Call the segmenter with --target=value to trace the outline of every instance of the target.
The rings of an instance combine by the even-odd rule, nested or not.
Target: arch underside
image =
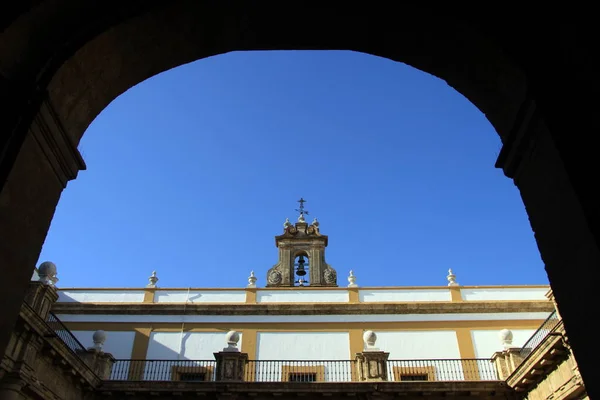
[[[586,334],[589,320],[578,316],[581,304],[595,304],[594,273],[600,261],[600,217],[597,209],[600,199],[593,186],[598,174],[593,134],[599,130],[595,102],[587,100],[598,94],[596,61],[591,60],[597,49],[587,26],[576,20],[519,17],[499,11],[479,11],[471,6],[449,5],[447,9],[390,4],[386,9],[364,3],[355,9],[317,8],[278,10],[265,4],[241,3],[224,7],[196,1],[107,1],[41,0],[29,8],[22,3],[0,16],[4,29],[0,34],[0,90],[7,106],[0,121],[0,224],[4,239],[0,246],[0,261],[4,274],[0,286],[0,302],[6,305],[0,327],[0,351],[5,347],[63,187],[84,166],[75,149],[89,124],[117,96],[144,80],[166,70],[196,60],[232,51],[267,50],[349,50],[362,52],[405,63],[444,80],[483,112],[505,143],[498,164],[520,189],[551,283],[585,379],[593,378],[595,340]],[[47,125],[52,151],[40,151],[39,125]]]

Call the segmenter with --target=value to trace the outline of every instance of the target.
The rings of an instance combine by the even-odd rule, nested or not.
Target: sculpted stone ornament
[[[327,268],[324,272],[324,279],[326,284],[329,285],[336,285],[337,283],[337,276],[336,271],[330,268]]]
[[[292,236],[297,234],[298,233],[298,229],[294,226],[293,225],[289,226],[285,229],[284,234],[290,235]]]
[[[282,281],[282,277],[280,272],[276,270],[274,270],[269,273],[267,280],[270,285],[279,285]]]

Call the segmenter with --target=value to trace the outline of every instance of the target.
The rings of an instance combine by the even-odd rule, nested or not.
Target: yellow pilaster
[[[358,303],[360,302],[358,288],[348,288],[349,298],[349,303]]]
[[[146,360],[152,328],[135,328],[135,334],[132,348],[131,359],[141,361],[132,361],[129,367],[129,380],[142,380],[144,371],[144,362],[140,360]]]
[[[460,287],[456,286],[450,286],[449,288],[451,296],[451,301],[454,302],[462,302],[463,300],[461,292]]]
[[[257,333],[257,329],[241,329],[242,334],[241,347],[241,351],[248,354],[248,360],[256,360]]]
[[[246,296],[245,303],[250,304],[256,304],[257,290],[256,288],[246,288]]]
[[[146,288],[144,293],[144,297],[143,302],[146,303],[154,303],[155,288]]]
[[[475,359],[475,351],[470,329],[466,328],[457,328],[456,331],[458,345],[460,357],[463,365],[463,372],[465,380],[479,380],[479,374],[477,365]]]

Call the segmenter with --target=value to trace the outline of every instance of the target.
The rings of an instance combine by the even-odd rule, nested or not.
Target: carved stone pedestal
[[[522,348],[512,347],[506,349],[503,351],[495,352],[492,357],[492,361],[495,363],[498,374],[500,380],[504,380],[508,378],[516,369],[522,362],[523,358],[520,353]]]
[[[389,352],[377,351],[365,351],[361,353],[356,353],[355,360],[356,361],[357,375],[359,381],[388,381],[387,361],[389,356]]]
[[[113,365],[115,360],[111,353],[107,353],[91,348],[85,351],[79,352],[78,351],[79,355],[82,359],[92,370],[99,378],[104,380],[109,379],[111,374]]]
[[[34,309],[41,319],[46,320],[53,304],[57,301],[58,297],[57,289],[53,286],[39,281],[31,281],[25,298],[25,302]]]
[[[245,368],[248,361],[248,354],[237,351],[222,351],[214,354],[216,361],[216,372],[215,377],[216,381],[243,381],[245,376]]]

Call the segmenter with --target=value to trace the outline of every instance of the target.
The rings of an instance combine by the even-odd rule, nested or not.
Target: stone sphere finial
[[[298,218],[298,222],[303,223],[305,223],[305,221],[306,223],[305,218],[303,213],[301,213]]]
[[[348,286],[349,287],[355,287],[359,286],[356,284],[356,276],[354,275],[352,270],[350,270],[348,278],[347,278],[349,283]]]
[[[365,350],[370,351],[375,351],[379,350],[375,347],[376,339],[377,341],[377,336],[374,331],[368,330],[363,333],[363,339],[365,346]]]
[[[289,218],[286,218],[286,219],[283,225],[284,227],[284,229],[286,229],[291,226],[292,226],[292,224],[289,220]]]
[[[92,338],[94,345],[89,349],[92,349],[98,351],[102,351],[103,346],[106,340],[106,335],[105,331],[101,330],[97,330],[93,335]]]
[[[451,268],[450,270],[449,268],[447,278],[448,282],[448,286],[459,286],[459,285],[456,281],[456,276],[453,272]]]
[[[57,275],[57,268],[54,263],[49,261],[45,261],[39,265],[38,270],[39,281],[44,283],[50,286],[54,286],[58,280]]]
[[[505,349],[511,348],[512,347],[513,335],[512,331],[508,329],[502,329],[499,333],[499,337],[502,344]]]
[[[316,217],[313,220],[312,225],[316,227],[319,227],[320,224]]]
[[[148,287],[156,287],[156,285],[159,279],[157,276],[156,270],[155,272],[154,270],[149,278],[148,277],[149,282],[147,286]]]
[[[238,343],[240,339],[240,333],[232,330],[227,333],[226,336],[227,347],[223,349],[223,351],[232,352],[239,352],[238,345]]]
[[[252,270],[249,277],[248,278],[248,283],[247,287],[250,288],[255,288],[257,279],[255,275],[253,270]]]

